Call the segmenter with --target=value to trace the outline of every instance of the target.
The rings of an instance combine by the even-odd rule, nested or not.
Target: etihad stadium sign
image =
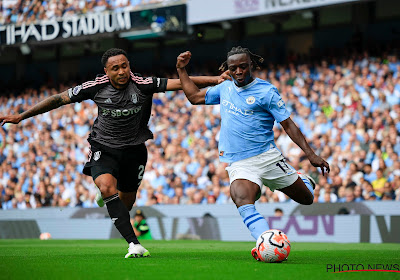
[[[76,15],[63,18],[60,20],[47,20],[36,23],[29,24],[23,23],[19,25],[12,24],[0,26],[0,45],[5,45],[28,44],[36,42],[42,43],[51,41],[54,42],[69,40],[80,37],[89,36],[110,36],[117,32],[129,32],[133,30],[144,30],[151,29],[151,24],[144,15],[143,17],[141,11],[136,11],[105,12],[101,13],[90,13],[82,15]],[[175,5],[177,6],[162,7],[149,11],[153,16],[167,18],[170,13],[174,15],[180,23],[186,22],[186,5]]]
[[[240,18],[272,14],[318,7],[323,6],[354,2],[365,1],[363,0],[217,0],[187,0],[188,12],[188,24],[194,25],[203,23],[221,21]]]
[[[68,38],[101,33],[110,33],[121,30],[127,30],[131,29],[131,14],[128,10],[127,12],[112,13],[98,13],[88,14],[84,16],[76,16],[68,17],[61,21],[52,20],[50,21],[43,21],[39,24],[23,24],[19,26],[13,25],[0,26],[0,41],[1,45],[13,45],[17,43],[25,43],[29,41],[48,41],[60,38],[68,39]]]

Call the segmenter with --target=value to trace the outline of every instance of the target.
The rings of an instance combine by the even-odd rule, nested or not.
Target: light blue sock
[[[241,206],[237,209],[242,217],[244,223],[250,231],[252,236],[257,240],[260,235],[265,231],[269,230],[269,226],[267,222],[264,217],[259,214],[255,208],[254,204],[248,204]]]
[[[311,183],[306,177],[300,176],[300,177],[303,181],[307,187],[309,191],[310,191],[314,198],[314,190]]]

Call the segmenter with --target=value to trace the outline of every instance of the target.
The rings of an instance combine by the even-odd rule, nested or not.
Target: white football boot
[[[135,244],[131,242],[129,245],[128,252],[125,256],[125,258],[131,258],[146,257],[150,256],[150,254],[148,250],[144,248],[141,244]]]
[[[99,207],[103,207],[104,206],[104,202],[100,191],[98,187],[96,185],[96,193],[95,200]]]

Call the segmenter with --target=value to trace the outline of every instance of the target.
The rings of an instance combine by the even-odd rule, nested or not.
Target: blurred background
[[[400,32],[400,2],[395,0],[364,1],[358,0],[293,1],[289,0],[106,0],[0,0],[0,115],[22,112],[46,97],[91,79],[103,72],[100,57],[108,48],[117,47],[127,50],[133,71],[146,76],[176,78],[175,61],[181,51],[190,50],[193,56],[188,70],[191,75],[220,75],[218,68],[232,47],[240,45],[265,58],[262,68],[255,75],[272,83],[277,87],[296,122],[315,151],[330,163],[331,172],[327,178],[310,165],[302,151],[292,142],[278,124],[275,128],[276,143],[292,166],[317,180],[313,206],[299,206],[279,191],[272,192],[265,186],[257,207],[273,227],[283,229],[293,241],[362,242],[400,242],[400,67],[399,54]],[[94,200],[95,188],[92,179],[81,174],[89,149],[86,139],[97,114],[97,108],[92,101],[69,105],[24,121],[18,125],[5,125],[0,130],[0,238],[36,237],[42,232],[50,232],[53,238],[118,238],[104,208],[98,208]],[[143,209],[155,239],[174,239],[184,236],[224,240],[251,240],[238,215],[229,193],[229,181],[224,164],[218,161],[218,148],[220,118],[218,106],[192,106],[181,91],[154,94],[153,110],[149,125],[156,138],[148,141],[149,159],[135,206]],[[356,227],[349,235],[349,226]]]

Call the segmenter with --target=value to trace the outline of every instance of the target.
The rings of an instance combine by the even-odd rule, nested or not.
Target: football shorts
[[[99,176],[103,174],[112,174],[117,180],[117,189],[122,192],[136,192],[142,180],[147,160],[147,149],[144,143],[124,149],[113,149],[92,141],[88,157],[88,161],[85,165],[83,171],[84,175],[92,176],[94,181]]]
[[[269,150],[261,154],[235,162],[231,163],[226,169],[229,175],[230,183],[238,179],[245,179],[255,183],[261,188],[264,185],[270,188],[272,191],[288,187],[294,183],[299,177],[296,170],[288,164],[283,156],[278,149],[272,148]]]

